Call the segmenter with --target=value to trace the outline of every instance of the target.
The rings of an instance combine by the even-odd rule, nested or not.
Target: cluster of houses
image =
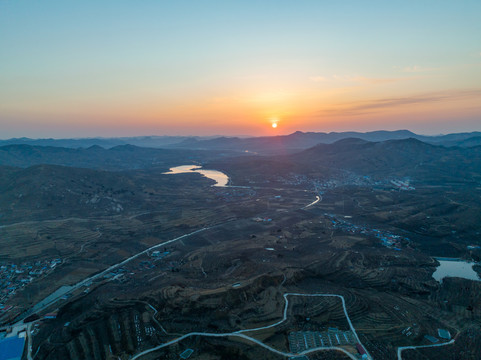
[[[391,180],[390,183],[395,187],[400,190],[409,191],[415,190],[416,189],[412,186],[410,186],[409,180]]]
[[[258,222],[271,222],[272,220],[271,218],[265,217],[256,217],[252,218],[253,221]]]
[[[347,171],[333,178],[333,177],[326,179],[314,179],[305,175],[293,174],[294,173],[289,174],[285,177],[277,177],[277,181],[286,185],[303,185],[308,184],[313,186],[316,190],[323,190],[332,189],[340,186],[347,185],[368,186],[385,184],[385,181],[377,181],[368,176],[363,176]]]
[[[0,262],[0,314],[6,312],[12,308],[12,306],[6,305],[7,300],[28,284],[43,276],[44,276],[54,270],[57,265],[62,263],[62,259],[58,258],[56,259],[31,262],[26,262],[18,264],[11,262]]]
[[[407,242],[411,241],[407,238],[399,235],[393,234],[387,231],[371,228],[365,225],[356,225],[349,222],[345,220],[339,218],[332,214],[324,214],[331,222],[334,228],[347,232],[351,234],[361,234],[370,236],[374,236],[380,240],[382,245],[399,251],[401,250],[402,244],[403,242]]]

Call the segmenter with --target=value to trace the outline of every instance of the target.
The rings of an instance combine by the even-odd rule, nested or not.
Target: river
[[[222,187],[226,186],[229,181],[229,177],[225,174],[219,171],[215,170],[210,170],[202,169],[201,166],[195,165],[184,165],[170,168],[168,172],[162,174],[168,174],[191,173],[198,173],[217,182],[212,186]]]

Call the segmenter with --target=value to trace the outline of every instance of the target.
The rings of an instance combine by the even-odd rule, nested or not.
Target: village
[[[366,225],[359,225],[353,224],[345,220],[351,217],[346,215],[344,220],[333,214],[324,214],[332,223],[334,228],[347,232],[351,234],[360,234],[369,236],[373,236],[379,239],[382,245],[386,247],[390,248],[394,250],[401,251],[402,247],[410,243],[410,239],[399,235],[393,234],[387,231],[378,229],[372,228]]]
[[[41,260],[33,262],[24,262],[17,264],[13,262],[0,261],[0,318],[13,308],[13,304],[8,304],[8,300],[27,285],[47,275],[53,271],[57,265],[62,263],[62,259],[60,258],[49,260]]]

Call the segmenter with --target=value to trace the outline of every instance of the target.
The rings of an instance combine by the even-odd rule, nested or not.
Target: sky
[[[97,137],[152,135],[262,135],[288,134],[297,131],[359,131],[408,129],[421,134],[435,134],[481,130],[481,0],[390,1],[274,0],[171,1],[153,0],[134,1],[114,0],[51,1],[1,0],[0,5],[0,138],[21,137]]]

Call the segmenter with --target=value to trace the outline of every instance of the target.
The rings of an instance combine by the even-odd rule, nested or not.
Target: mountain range
[[[271,179],[278,177],[285,177],[290,174],[303,174],[312,178],[320,179],[345,177],[351,175],[371,177],[375,179],[401,178],[405,177],[432,184],[451,183],[459,183],[477,185],[481,184],[481,146],[465,148],[457,146],[448,147],[426,143],[413,138],[397,140],[390,140],[375,142],[354,138],[348,138],[329,144],[320,144],[293,154],[262,156],[247,156],[230,159],[223,159],[215,160],[206,166],[224,171],[230,174],[236,174],[238,178],[259,178],[258,174],[269,174]]]
[[[414,138],[425,142],[439,145],[468,147],[481,145],[481,132],[470,132],[431,136],[416,134],[408,130],[386,131],[382,130],[369,132],[332,132],[328,133],[320,132],[297,132],[287,135],[256,137],[231,137],[215,136],[207,137],[185,136],[150,136],[107,138],[45,139],[16,138],[5,140],[0,140],[0,145],[16,145],[49,146],[71,148],[88,148],[92,146],[99,146],[107,149],[123,145],[132,145],[142,147],[205,150],[225,150],[266,154],[275,154],[290,153],[309,148],[320,143],[329,144],[347,138],[356,138],[376,142],[390,140]]]
[[[249,177],[258,177],[271,178],[288,174],[303,174],[312,178],[345,177],[347,173],[379,179],[407,177],[431,183],[458,183],[479,185],[481,181],[481,146],[462,147],[458,146],[446,146],[424,142],[414,138],[379,141],[369,141],[358,138],[345,138],[332,143],[319,143],[306,149],[295,152],[278,152],[273,154],[266,150],[263,155],[253,153],[219,149],[200,150],[190,149],[160,149],[123,145],[107,149],[97,146],[76,149],[46,146],[14,145],[0,146],[0,166],[22,168],[45,164],[115,171],[123,170],[152,169],[166,170],[170,167],[188,164],[201,164],[208,168],[224,171],[234,179],[245,179]],[[260,143],[260,138],[244,139],[257,142],[267,148],[266,143],[270,146],[273,142]],[[462,141],[460,136],[451,136],[450,141]],[[228,143],[228,139],[220,140],[207,140]],[[289,138],[295,138],[304,135],[292,134]],[[382,133],[369,135],[383,137]],[[269,140],[279,141],[278,137]],[[281,149],[279,142],[276,149]]]

